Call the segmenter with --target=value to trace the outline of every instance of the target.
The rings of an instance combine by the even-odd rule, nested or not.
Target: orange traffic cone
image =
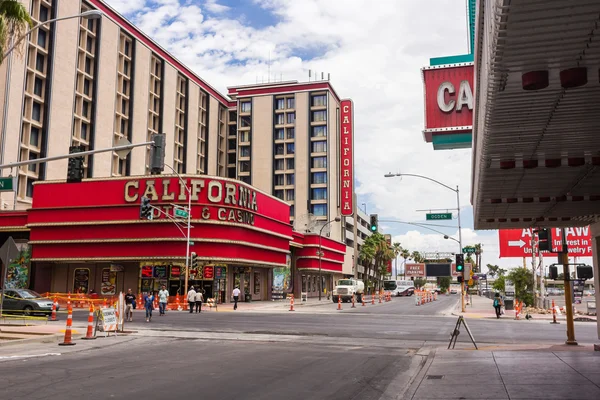
[[[374,305],[375,303],[375,295],[373,292],[372,296],[372,300],[371,304]]]
[[[365,298],[364,292],[361,296],[361,300],[363,308],[365,305],[366,307],[364,296]]]
[[[107,299],[105,297],[103,303],[103,308],[107,308],[108,307],[107,303]]]
[[[96,339],[96,338],[93,334],[93,323],[94,307],[92,303],[90,303],[88,319],[88,325],[86,335],[83,339],[85,340],[89,340]]]
[[[338,296],[338,306],[337,310],[342,310],[342,306],[341,305],[342,301],[341,300],[341,296]]]
[[[294,295],[290,296],[290,310],[288,311],[295,311],[294,308],[294,296],[292,296]]]
[[[57,301],[56,296],[53,301],[52,308],[51,321],[58,321],[57,316],[56,308],[57,306]]]
[[[72,334],[71,330],[72,324],[72,308],[71,303],[69,300],[67,304],[67,309],[68,313],[67,318],[65,334],[63,343],[59,343],[59,345],[63,346],[68,345],[74,345],[77,343],[72,342]]]

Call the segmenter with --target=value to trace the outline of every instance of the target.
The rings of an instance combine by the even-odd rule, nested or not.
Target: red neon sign
[[[340,161],[341,186],[340,190],[341,202],[341,216],[352,216],[354,211],[353,198],[354,191],[353,160],[353,104],[352,100],[341,100],[341,118]]]

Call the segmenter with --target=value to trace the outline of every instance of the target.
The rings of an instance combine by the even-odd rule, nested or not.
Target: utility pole
[[[536,295],[536,289],[537,285],[536,278],[536,254],[537,250],[536,241],[536,234],[534,230],[532,230],[531,242],[532,254],[532,261],[533,283],[533,307],[537,307],[538,303]]]
[[[564,283],[565,295],[566,316],[567,328],[567,339],[565,343],[568,345],[576,345],[578,344],[575,338],[573,315],[572,294],[571,281],[568,256],[568,247],[566,239],[566,231],[563,227],[561,230],[562,238],[562,250],[559,254],[559,262],[563,264]]]

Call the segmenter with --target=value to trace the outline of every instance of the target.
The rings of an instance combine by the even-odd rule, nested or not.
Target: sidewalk
[[[471,304],[465,306],[466,313],[461,313],[461,304],[459,303],[452,315],[459,316],[464,316],[470,318],[482,318],[497,319],[493,305],[493,300],[480,296],[474,295],[469,297]],[[553,317],[551,313],[543,314],[531,313],[533,320],[543,320],[552,321]],[[596,322],[597,316],[580,315],[574,315],[574,321],[587,321]],[[500,317],[500,319],[515,319],[515,310],[505,310],[505,314]],[[557,321],[566,321],[566,317],[564,313],[560,315],[557,314]],[[525,312],[520,314],[520,319],[525,319]]]
[[[411,400],[428,399],[600,399],[600,352],[594,352],[592,346],[578,346],[576,351],[572,346],[560,345],[537,350],[497,350],[493,351],[445,350],[434,350],[430,352],[425,364],[403,397]]]

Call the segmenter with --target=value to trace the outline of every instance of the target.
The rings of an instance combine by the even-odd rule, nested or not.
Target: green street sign
[[[477,250],[473,247],[466,247],[462,249],[463,253],[475,253],[475,250]]]
[[[174,212],[175,217],[187,218],[188,216],[188,212],[184,209],[180,208],[176,208],[175,207]]]
[[[451,220],[452,218],[452,213],[427,213],[426,216],[426,220]]]
[[[12,177],[1,177],[0,180],[0,192],[3,192],[14,191],[14,183],[13,185],[14,178]]]

